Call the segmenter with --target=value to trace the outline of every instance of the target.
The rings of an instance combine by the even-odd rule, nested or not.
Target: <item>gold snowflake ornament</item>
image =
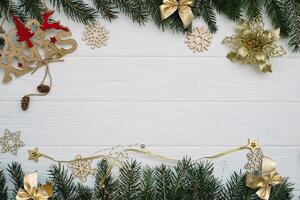
[[[282,46],[279,46],[276,44],[280,37],[280,29],[272,30],[265,30],[263,21],[261,19],[257,19],[251,22],[242,20],[237,24],[236,30],[236,34],[230,37],[226,37],[223,41],[223,43],[231,47],[232,51],[228,53],[227,58],[233,62],[238,62],[244,64],[258,65],[260,70],[263,72],[272,72],[270,61],[269,61],[271,57],[277,57],[285,55],[286,53]]]
[[[190,49],[193,50],[194,53],[199,52],[207,51],[212,41],[212,35],[203,27],[197,27],[192,29],[194,30],[189,34],[186,37],[186,41],[185,41]]]
[[[2,147],[1,153],[11,153],[16,156],[17,154],[18,149],[23,146],[25,146],[24,142],[22,141],[21,140],[20,135],[20,131],[14,132],[12,132],[7,129],[5,129],[3,137],[0,137],[0,144]]]
[[[78,179],[82,182],[86,182],[89,175],[95,175],[96,170],[92,168],[91,163],[92,165],[92,160],[82,160],[80,155],[77,155],[74,161],[67,166],[72,170],[72,175],[76,178],[80,178]]]
[[[96,23],[86,25],[85,27],[85,31],[83,33],[83,36],[82,40],[87,42],[85,43],[92,48],[92,49],[97,48],[108,45],[107,44],[108,37],[109,31],[98,21],[94,22]]]

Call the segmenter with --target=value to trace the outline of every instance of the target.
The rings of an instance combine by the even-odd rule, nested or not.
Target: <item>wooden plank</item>
[[[299,133],[300,103],[252,103],[248,102],[242,103],[184,102],[132,102],[82,102],[32,102],[31,108],[26,112],[20,112],[19,102],[2,101],[0,116],[1,127],[22,131],[24,139],[28,145],[110,145],[125,144],[137,142],[146,142],[152,145],[239,145],[249,138],[260,138],[263,145],[300,145]]]
[[[174,102],[183,101],[193,102],[220,101],[270,101],[274,102],[289,101],[300,101],[300,92],[299,87],[300,79],[300,75],[299,59],[278,59],[274,61],[274,73],[270,74],[264,74],[257,71],[255,67],[232,64],[224,58],[150,58],[146,57],[142,58],[114,58],[110,57],[102,58],[88,58],[69,58],[63,63],[52,63],[51,69],[54,82],[53,91],[47,97],[41,98],[34,98],[43,101],[130,101],[134,102],[139,101],[170,101]],[[34,75],[26,75],[25,77],[19,78],[8,84],[0,84],[0,101],[7,100],[18,100],[27,93],[33,92],[43,77],[43,70],[41,69]]]
[[[277,168],[281,175],[290,177],[291,182],[295,183],[295,189],[300,191],[300,175],[298,171],[300,164],[298,157],[300,151],[300,147],[264,146],[263,149],[266,156],[270,156],[277,164]],[[181,159],[183,156],[188,155],[195,159],[204,156],[211,155],[230,148],[229,146],[225,147],[211,146],[199,146],[195,147],[182,147],[164,146],[160,147],[154,146],[148,146],[147,148],[152,151],[157,153],[175,158]],[[25,173],[26,173],[38,170],[42,181],[44,181],[49,167],[53,163],[42,158],[39,163],[27,160],[27,149],[31,149],[35,146],[27,146],[24,148],[20,149],[18,158],[13,156],[0,154],[1,164],[1,169],[13,160],[17,160],[22,163]],[[243,151],[210,161],[214,163],[216,176],[226,180],[233,171],[243,170],[243,167],[246,162],[246,157],[247,151]],[[94,146],[96,147],[82,146],[69,146],[71,147],[63,146],[52,147],[46,146],[40,146],[40,151],[46,153],[59,159],[73,159],[77,154],[81,154],[83,156],[88,156],[97,151],[108,147]],[[131,158],[137,159],[145,165],[148,164],[152,166],[159,165],[161,161],[137,155],[133,153],[128,155]],[[93,180],[91,177],[88,184],[92,184]],[[98,162],[94,161],[93,166]]]

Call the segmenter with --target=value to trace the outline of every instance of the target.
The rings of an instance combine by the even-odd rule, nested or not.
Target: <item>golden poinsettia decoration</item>
[[[280,37],[280,29],[272,30],[265,30],[263,21],[261,19],[257,19],[251,22],[244,20],[239,21],[236,27],[236,35],[229,37],[225,38],[222,43],[231,46],[232,50],[226,57],[233,62],[239,62],[245,64],[258,65],[260,70],[263,72],[272,72],[270,61],[269,61],[271,57],[278,57],[287,54],[283,47],[276,44]]]

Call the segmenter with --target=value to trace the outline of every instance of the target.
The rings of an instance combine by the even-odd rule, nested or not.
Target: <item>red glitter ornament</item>
[[[32,33],[30,29],[31,28],[26,27],[24,23],[20,21],[20,20],[17,16],[13,16],[13,19],[16,26],[17,32],[18,42],[23,42],[25,41],[28,47],[29,48],[33,47],[33,45],[31,41],[30,40],[34,35],[33,31]]]
[[[49,23],[49,19],[54,13],[55,12],[50,10],[48,11],[43,13],[42,16],[42,26],[41,24],[40,28],[45,31],[48,29],[50,29],[63,30],[68,32],[69,31],[68,27],[67,27],[60,25],[60,22],[57,22]]]

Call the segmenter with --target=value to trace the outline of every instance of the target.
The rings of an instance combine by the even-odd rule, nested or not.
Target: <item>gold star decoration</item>
[[[250,152],[254,152],[256,149],[260,149],[260,146],[258,142],[258,139],[253,139],[255,140],[248,139],[248,143],[246,147],[250,150],[252,151]]]
[[[35,160],[33,161],[38,162],[39,158],[43,155],[39,152],[38,147],[36,147],[36,148],[32,150],[28,150],[29,156],[28,160]]]
[[[7,129],[5,129],[3,137],[0,137],[0,145],[2,145],[2,149],[1,152],[4,153],[10,153],[16,156],[17,154],[18,149],[23,146],[25,146],[24,142],[21,140],[20,135],[20,131],[14,132],[12,132]]]
[[[272,30],[268,30],[264,29],[264,24],[261,19],[257,19],[250,22],[245,20],[241,20],[236,27],[236,34],[230,37],[225,38],[222,43],[227,45],[231,47],[232,51],[227,54],[227,58],[233,62],[238,62],[242,64],[258,65],[260,70],[265,73],[266,72],[272,72],[270,61],[270,58],[275,57],[279,57],[287,54],[283,47],[276,44],[280,37],[280,29]]]

